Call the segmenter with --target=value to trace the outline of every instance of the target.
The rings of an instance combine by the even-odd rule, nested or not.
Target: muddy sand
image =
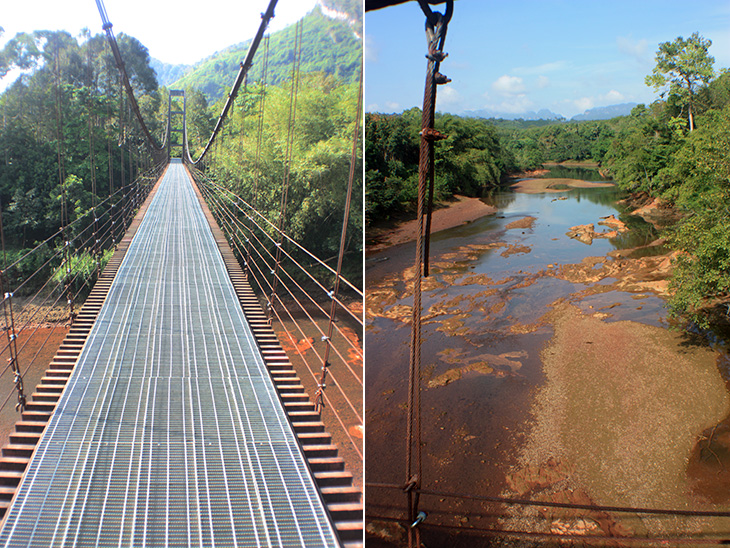
[[[479,199],[455,195],[455,201],[449,203],[444,207],[433,211],[431,223],[431,233],[456,227],[466,223],[497,212],[497,208],[487,205]],[[409,242],[415,241],[418,228],[417,218],[398,224],[395,228],[379,230],[377,229],[369,230],[368,238],[373,238],[376,242],[368,247],[367,252],[379,251],[389,247]]]
[[[509,187],[516,192],[531,194],[546,193],[558,193],[567,191],[573,188],[588,188],[613,187],[614,183],[585,181],[563,178],[541,178],[537,179],[527,179],[517,182]]]
[[[533,408],[534,423],[519,462],[508,479],[511,489],[506,495],[562,502],[607,505],[689,509],[697,509],[686,469],[696,441],[703,431],[725,417],[730,409],[730,398],[715,364],[715,353],[710,349],[693,345],[679,332],[629,321],[606,323],[594,315],[585,315],[575,306],[559,301],[545,319],[554,326],[554,335],[541,355],[546,382],[538,391]],[[582,525],[598,533],[613,535],[670,534],[719,530],[726,525],[693,518],[679,518],[597,514],[587,518]],[[523,513],[516,520],[523,528],[578,528],[577,517],[556,511],[535,517],[534,523]]]

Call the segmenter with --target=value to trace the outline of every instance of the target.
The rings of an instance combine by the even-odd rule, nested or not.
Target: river
[[[453,537],[431,529],[430,545],[478,546],[487,529],[597,534],[670,536],[729,528],[725,522],[708,520],[494,505],[450,497],[446,494],[513,497],[583,504],[691,509],[728,509],[727,500],[712,499],[686,469],[691,456],[700,463],[713,456],[698,454],[697,442],[730,413],[730,399],[716,363],[719,356],[703,344],[669,328],[663,297],[670,261],[654,228],[616,203],[622,197],[615,187],[566,189],[561,192],[524,193],[501,191],[485,199],[500,211],[463,226],[433,234],[431,246],[432,275],[424,280],[422,368],[423,487],[443,494],[422,497],[421,507],[429,512],[428,525],[460,526],[463,532]],[[390,248],[369,257],[366,266],[366,483],[403,484],[405,472],[405,419],[414,247],[412,243]],[[406,497],[384,488],[369,488],[366,501],[369,515],[396,516]],[[565,235],[573,226],[592,224],[599,235],[589,243]],[[599,180],[598,173],[566,171],[549,175],[568,179]],[[398,528],[371,525],[371,531],[395,541],[402,533]],[[597,223],[612,215],[629,229],[619,233]]]

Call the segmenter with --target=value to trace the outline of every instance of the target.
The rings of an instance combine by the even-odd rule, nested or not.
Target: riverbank
[[[478,198],[467,197],[454,194],[454,200],[445,204],[433,211],[431,223],[431,233],[453,228],[497,212],[497,208],[487,205]],[[415,240],[418,232],[418,224],[417,219],[397,223],[394,227],[383,227],[369,228],[367,232],[368,244],[366,248],[366,253],[381,251],[390,247]]]
[[[502,193],[492,197],[500,212],[439,236],[432,244],[431,275],[423,281],[423,344],[422,348],[424,473],[431,485],[449,492],[583,504],[725,510],[725,498],[708,496],[707,484],[724,479],[722,450],[730,429],[718,424],[730,411],[730,400],[715,362],[719,353],[669,328],[664,301],[675,256],[647,222],[615,206],[619,191],[607,188],[583,188],[555,196],[548,193]],[[374,484],[400,482],[402,449],[391,443],[405,431],[406,384],[399,372],[407,367],[413,269],[401,259],[401,248],[382,251],[369,266],[366,297],[368,361],[368,476]],[[457,527],[459,532],[447,540],[429,535],[433,545],[476,546],[523,546],[519,543],[490,544],[478,531],[493,528],[576,534],[645,535],[658,532],[669,536],[701,530],[711,533],[728,529],[721,522],[594,512],[553,511],[540,507],[489,508],[458,499],[429,497],[420,503],[434,525]],[[387,492],[370,489],[367,497],[382,515],[393,516],[401,509]],[[587,242],[570,238],[571,227],[608,224],[610,235]],[[700,473],[688,467],[697,460],[703,467]],[[370,535],[386,537],[371,527]],[[506,513],[505,522],[493,516]]]
[[[542,193],[556,193],[565,192],[574,188],[605,188],[614,186],[614,183],[603,182],[585,181],[566,178],[536,178],[532,179],[525,179],[511,185],[509,188],[516,192],[533,194]]]
[[[686,509],[698,509],[697,502],[690,497],[691,481],[686,472],[690,456],[701,433],[725,417],[730,409],[730,398],[715,365],[715,352],[703,345],[693,344],[680,332],[628,321],[606,323],[600,311],[587,314],[568,302],[556,302],[543,320],[553,326],[554,334],[541,355],[546,381],[538,391],[533,406],[534,422],[516,465],[508,476],[509,488],[502,494],[511,497],[570,503]],[[513,526],[530,530],[620,536],[697,533],[720,529],[720,523],[695,518],[642,516],[601,512],[581,513],[534,508],[527,511],[521,508]],[[585,450],[600,447],[600,451]]]

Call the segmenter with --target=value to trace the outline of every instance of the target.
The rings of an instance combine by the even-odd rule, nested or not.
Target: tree
[[[695,99],[695,95],[698,89],[708,84],[714,75],[713,66],[715,59],[708,54],[708,49],[712,44],[711,40],[701,37],[696,31],[686,40],[680,36],[672,42],[665,42],[660,44],[655,58],[657,63],[651,74],[646,77],[645,81],[648,86],[652,86],[656,91],[668,85],[670,94],[679,98],[681,103],[688,106],[688,123],[690,132],[694,129],[693,110]]]

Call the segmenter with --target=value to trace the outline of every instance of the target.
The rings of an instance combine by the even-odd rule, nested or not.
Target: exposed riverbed
[[[727,500],[711,499],[687,469],[690,458],[703,459],[696,451],[697,441],[730,413],[730,399],[716,364],[717,353],[669,328],[663,302],[672,261],[653,227],[615,205],[620,196],[613,186],[585,188],[584,183],[539,181],[535,193],[499,192],[488,201],[499,213],[432,235],[432,275],[423,282],[423,392],[424,488],[452,493],[514,497],[589,504],[694,509],[727,509]],[[403,484],[405,469],[405,410],[414,252],[412,243],[393,247],[367,257],[366,482]],[[620,535],[673,535],[728,526],[717,521],[549,511],[536,508],[487,506],[442,495],[421,498],[430,522],[472,528],[496,528]],[[406,498],[383,488],[367,491],[369,514],[397,516]],[[579,226],[590,225],[595,237],[582,240],[565,234]],[[403,532],[371,526],[370,531],[395,538]],[[443,542],[435,533],[430,547]],[[563,173],[561,179],[575,178],[575,173]],[[472,538],[462,545],[478,546]]]

